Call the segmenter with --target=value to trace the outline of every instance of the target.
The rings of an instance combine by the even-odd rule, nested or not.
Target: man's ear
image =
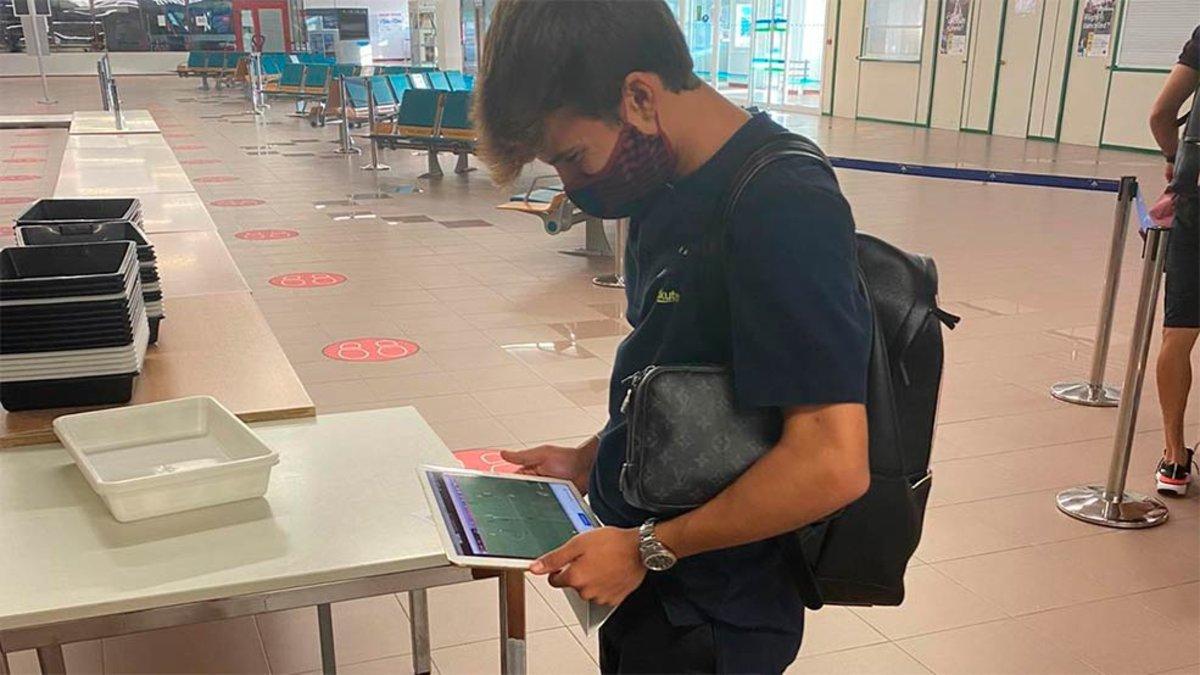
[[[658,108],[661,104],[664,91],[661,80],[657,74],[639,71],[633,71],[626,76],[622,89],[621,118],[645,134],[652,135],[659,133]]]

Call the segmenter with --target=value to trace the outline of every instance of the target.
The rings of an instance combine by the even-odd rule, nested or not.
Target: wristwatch
[[[666,571],[675,565],[677,561],[677,556],[657,538],[655,531],[656,519],[648,519],[638,530],[639,537],[638,548],[643,564],[648,570],[657,572]]]

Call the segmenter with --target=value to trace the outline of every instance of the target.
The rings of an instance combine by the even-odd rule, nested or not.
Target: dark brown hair
[[[700,86],[685,40],[668,6],[661,0],[500,0],[496,5],[485,40],[475,94],[473,115],[480,141],[480,153],[498,183],[509,183],[540,150],[544,139],[544,121],[551,113],[564,108],[579,114],[604,119],[616,118],[625,76],[636,71],[656,73],[668,89],[676,92]]]

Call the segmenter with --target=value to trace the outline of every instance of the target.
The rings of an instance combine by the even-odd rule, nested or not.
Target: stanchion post
[[[112,110],[114,117],[114,123],[117,130],[124,130],[124,121],[116,81],[113,79],[109,79],[110,98],[112,105]]]
[[[341,102],[341,119],[339,125],[339,138],[340,146],[335,152],[339,154],[360,154],[361,150],[354,146],[350,131],[350,123],[349,119],[351,107],[348,95],[348,91],[346,83],[346,76],[339,76],[339,83]]]
[[[380,163],[378,159],[378,151],[377,144],[374,139],[374,134],[376,114],[376,104],[374,96],[372,77],[364,77],[366,88],[368,111],[368,136],[370,163],[361,167],[364,171],[385,171],[390,170],[389,166]]]
[[[107,56],[102,56],[97,62],[97,69],[101,95],[102,109],[105,111],[111,111],[111,106],[109,97],[110,93],[108,83],[108,78],[105,66]]]
[[[1088,380],[1061,382],[1050,387],[1053,398],[1070,403],[1094,407],[1116,407],[1121,400],[1121,390],[1106,384],[1104,380],[1125,245],[1130,211],[1138,190],[1138,184],[1135,176],[1125,176],[1121,178],[1114,215],[1112,236],[1099,317],[1095,337],[1091,368]]]
[[[1152,497],[1125,491],[1126,482],[1153,326],[1158,294],[1170,230],[1153,228],[1148,233],[1133,334],[1125,376],[1123,394],[1118,412],[1118,421],[1107,480],[1103,487],[1094,485],[1072,488],[1059,493],[1056,500],[1059,510],[1070,516],[1086,522],[1116,528],[1133,529],[1150,527],[1164,523],[1170,515],[1167,507],[1160,501]]]
[[[609,288],[625,288],[625,282],[623,274],[624,268],[625,231],[629,222],[628,218],[623,218],[616,221],[613,249],[614,269],[613,274],[597,276],[593,280],[593,285]]]

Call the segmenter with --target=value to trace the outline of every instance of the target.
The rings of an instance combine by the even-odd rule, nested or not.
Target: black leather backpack
[[[942,325],[952,329],[960,319],[937,308],[937,270],[932,258],[908,253],[870,235],[857,234],[857,254],[861,280],[873,310],[874,326],[869,372],[867,405],[871,483],[866,494],[835,515],[802,529],[786,540],[795,577],[806,606],[814,610],[825,604],[854,605],[899,605],[904,597],[903,575],[919,541],[932,478],[929,465],[943,365]],[[726,224],[747,184],[765,167],[775,161],[800,156],[828,164],[826,157],[812,141],[794,133],[780,133],[750,155],[742,165],[726,195],[721,213]]]

